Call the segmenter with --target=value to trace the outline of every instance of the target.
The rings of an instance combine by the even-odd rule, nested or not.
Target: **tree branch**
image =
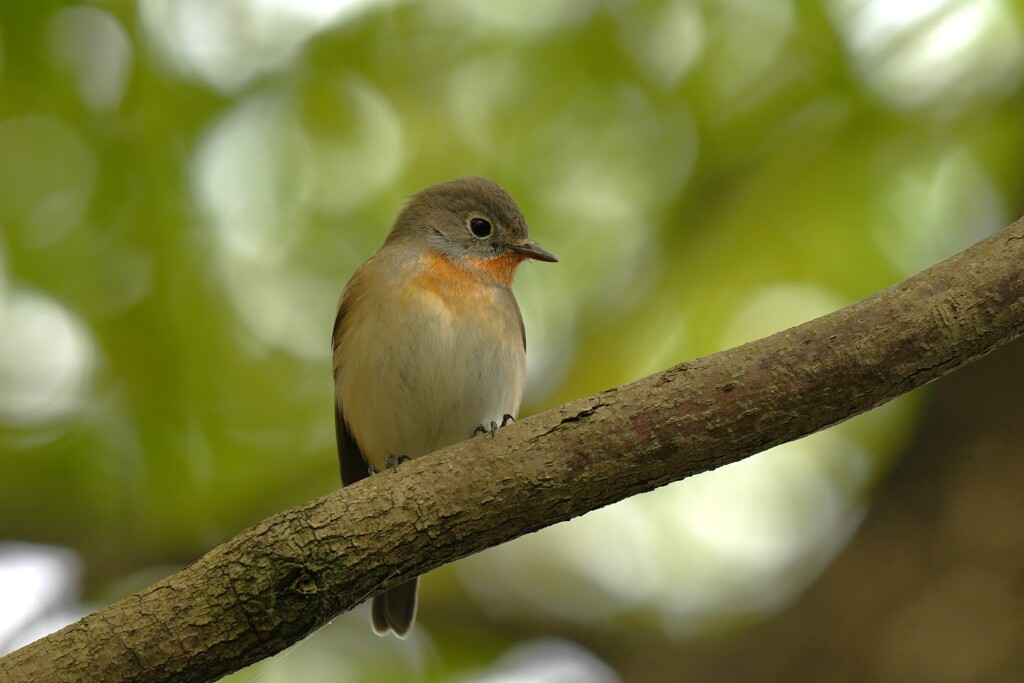
[[[207,681],[279,652],[379,591],[462,557],[636,494],[728,463],[841,422],[948,373],[1024,333],[1024,219],[1020,220],[958,255],[876,295],[821,318],[746,345],[673,367],[666,371],[523,420],[490,436],[477,437],[273,516],[239,534],[178,573],[0,659],[0,679],[7,681]]]

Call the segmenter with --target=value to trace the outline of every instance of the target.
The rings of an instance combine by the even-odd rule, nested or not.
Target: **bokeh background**
[[[802,322],[875,292],[967,246],[1024,213],[1024,3],[993,0],[436,0],[121,0],[0,2],[0,650],[6,651],[169,574],[260,518],[336,488],[329,339],[337,297],[353,269],[377,248],[405,196],[434,182],[472,173],[494,177],[520,201],[536,239],[562,261],[522,267],[516,286],[531,342],[525,415]],[[345,615],[288,652],[229,677],[233,681],[338,681],[581,682],[709,680],[1024,681],[1024,398],[1024,347],[1018,342],[931,387],[826,432],[562,524],[434,572],[425,578],[418,627],[406,642],[372,636],[365,607]]]

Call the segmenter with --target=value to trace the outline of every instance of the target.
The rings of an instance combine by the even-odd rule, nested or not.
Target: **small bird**
[[[524,389],[526,336],[520,310],[510,288],[518,265],[528,259],[556,262],[556,257],[530,240],[526,222],[514,199],[495,182],[475,176],[437,184],[413,195],[395,221],[381,248],[354,272],[340,298],[332,338],[337,444],[344,486],[483,432],[492,432],[516,417]],[[404,638],[415,620],[418,577],[374,597],[371,612],[373,629],[381,636],[391,631]]]

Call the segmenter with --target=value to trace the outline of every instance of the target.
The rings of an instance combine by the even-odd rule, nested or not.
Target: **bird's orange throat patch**
[[[516,268],[526,258],[519,254],[511,253],[494,258],[467,257],[464,263],[455,263],[439,253],[430,253],[421,256],[421,269],[415,280],[417,285],[440,296],[456,296],[463,297],[481,293],[495,284],[511,286]]]
[[[484,273],[496,283],[506,286],[511,286],[517,267],[527,258],[520,254],[512,252],[495,258],[488,258],[466,257],[471,269]]]

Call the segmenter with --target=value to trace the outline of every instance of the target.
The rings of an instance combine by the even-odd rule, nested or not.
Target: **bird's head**
[[[467,177],[434,185],[412,196],[398,217],[387,239],[388,243],[397,242],[441,256],[452,263],[472,270],[486,273],[508,285],[517,266],[527,259],[556,262],[557,258],[530,240],[527,224],[518,206],[511,196],[495,182],[482,177]]]

